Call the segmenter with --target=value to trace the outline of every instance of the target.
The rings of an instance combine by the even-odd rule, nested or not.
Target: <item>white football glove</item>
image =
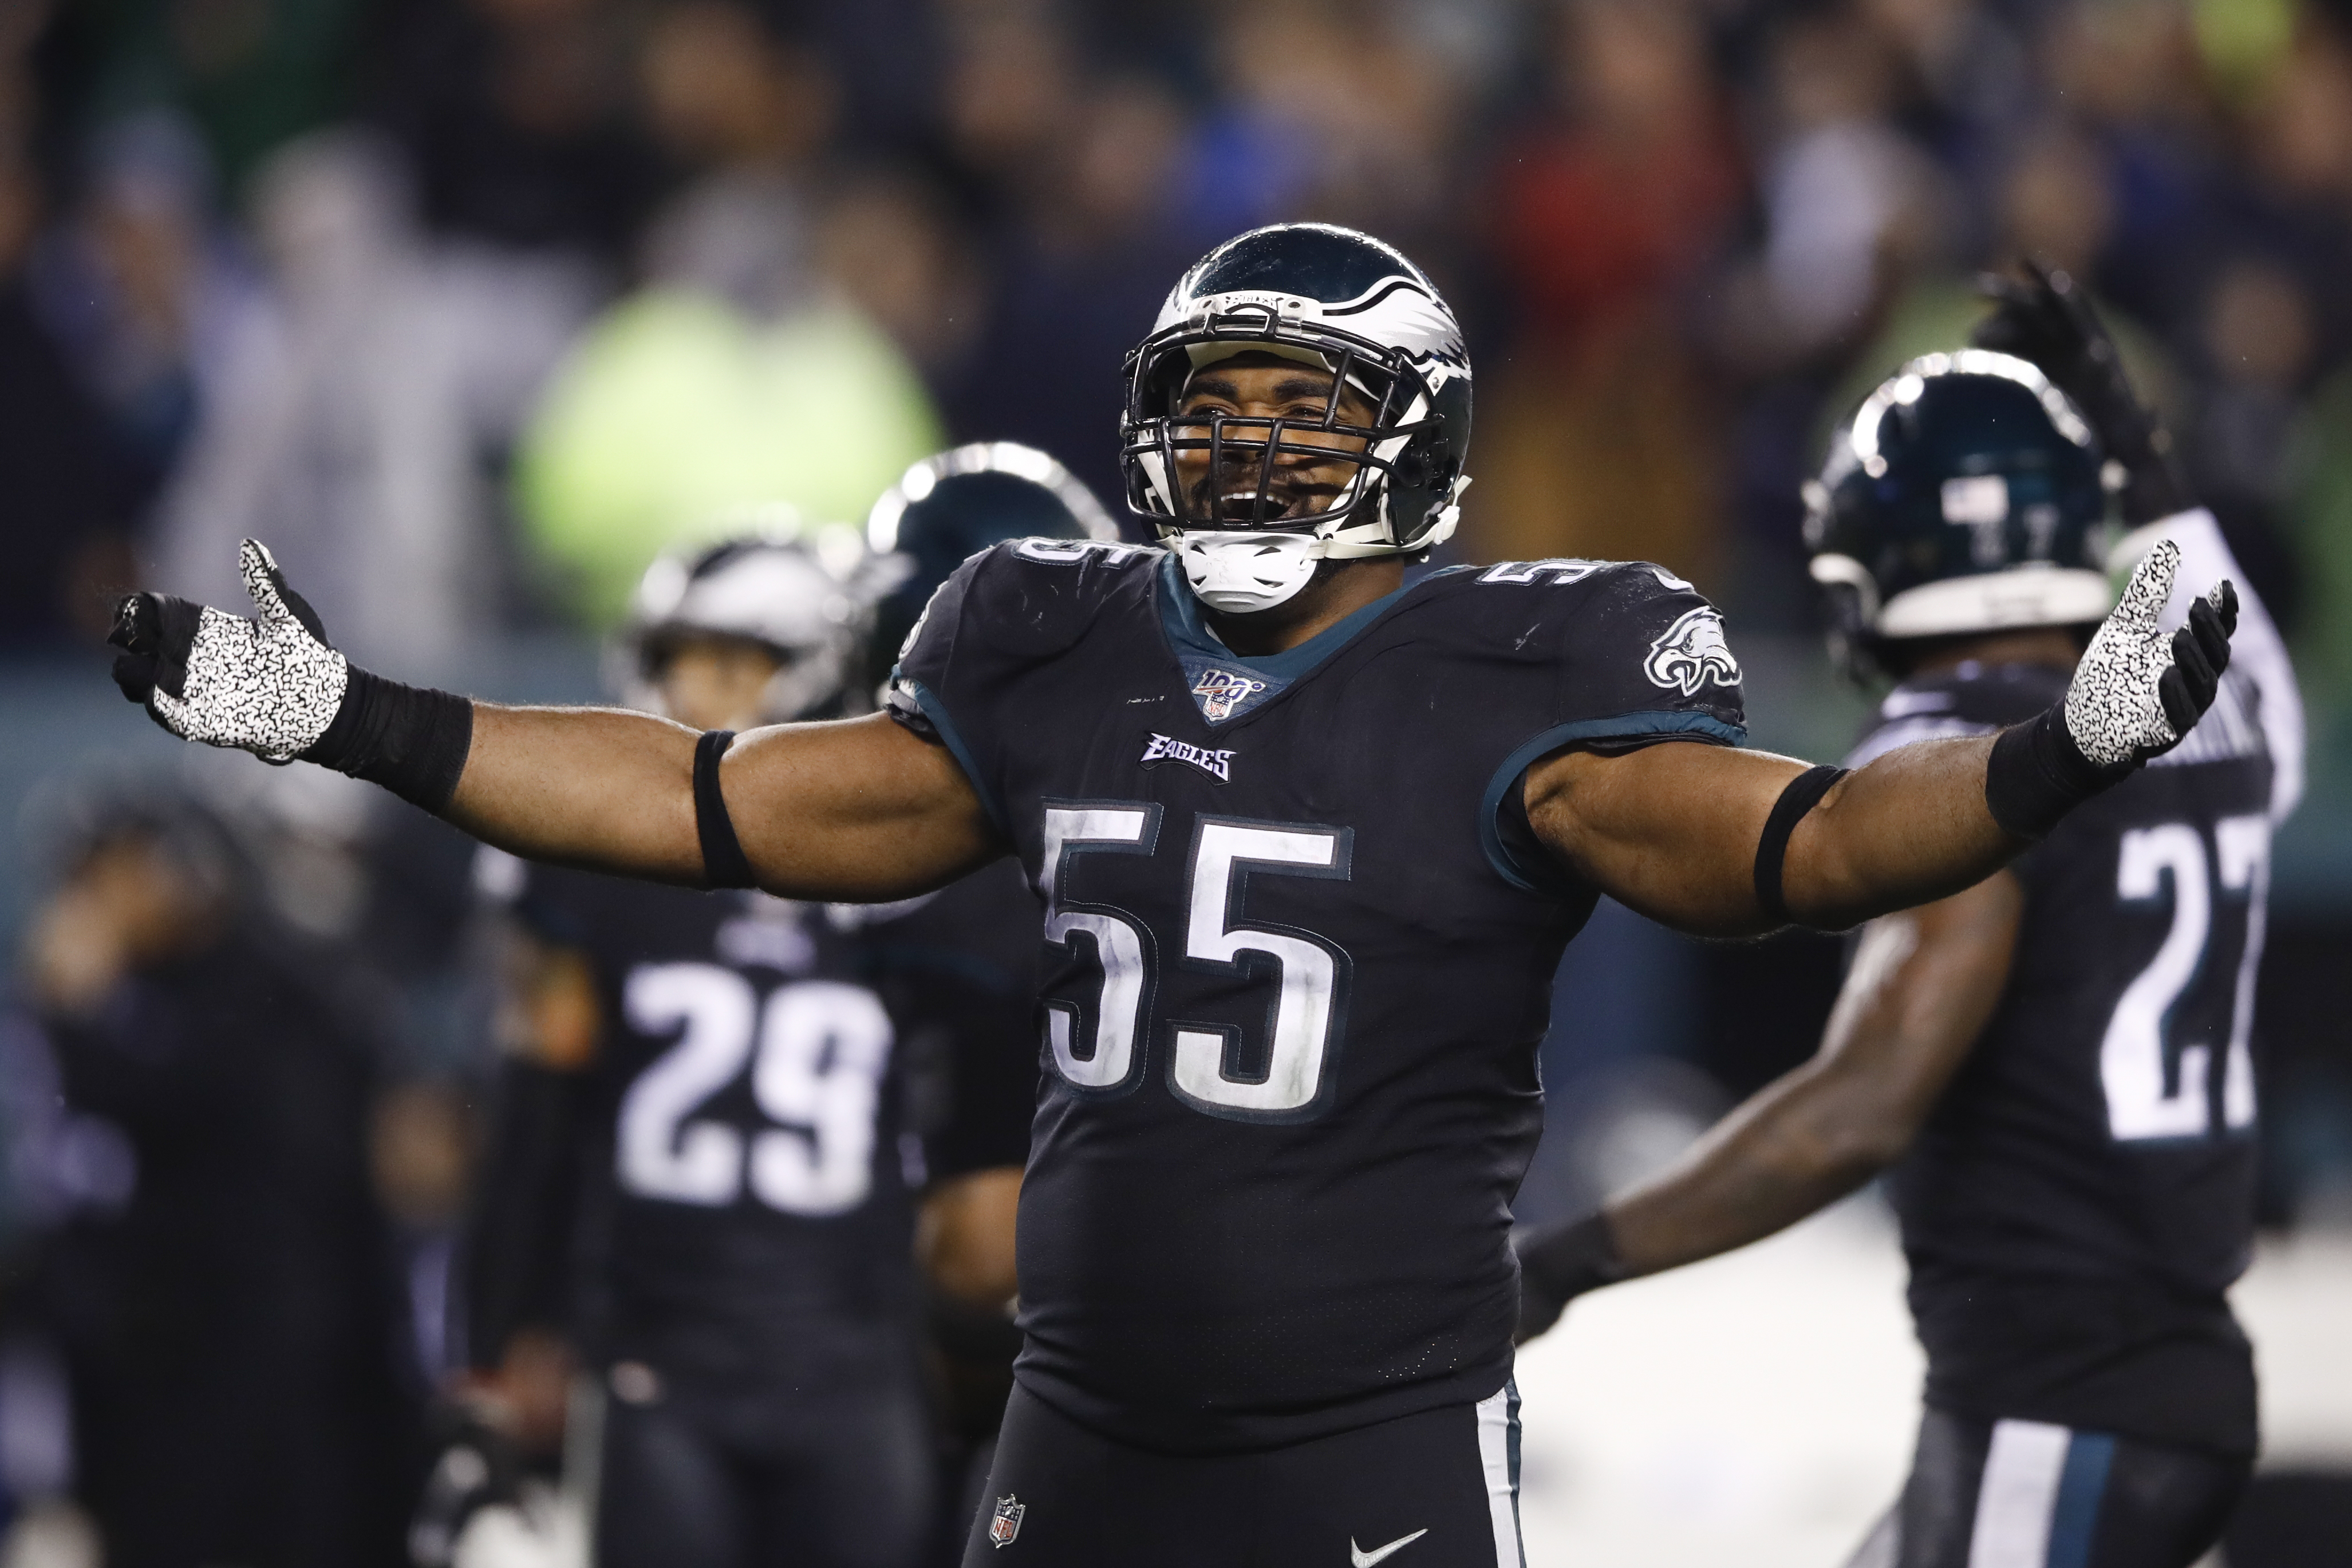
[[[110,643],[120,649],[113,677],[128,699],[143,703],[157,723],[179,737],[213,746],[246,749],[274,764],[291,761],[319,741],[337,716],[351,680],[346,660],[328,643],[316,613],[287,583],[268,550],[250,538],[240,549],[240,572],[258,613],[248,620],[169,595],[134,593],[121,601]]]
[[[2103,769],[2136,763],[2170,749],[2192,728],[2211,703],[2230,658],[2230,637],[2237,620],[2236,591],[2226,579],[2191,607],[2186,626],[2168,636],[2159,630],[2157,617],[2169,600],[2180,558],[2179,546],[2168,538],[2155,546],[2135,571],[2117,605],[2097,630],[2076,669],[2063,706],[2066,728],[2085,760]]]

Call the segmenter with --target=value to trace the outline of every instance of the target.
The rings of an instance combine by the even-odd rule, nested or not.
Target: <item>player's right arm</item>
[[[260,545],[247,540],[240,563],[257,613],[251,621],[151,592],[126,597],[118,612],[116,682],[163,726],[184,738],[250,750],[270,761],[310,760],[378,782],[495,846],[529,858],[687,884],[754,884],[787,897],[851,901],[897,899],[940,886],[1003,852],[973,787],[948,751],[884,716],[755,730],[719,755],[691,730],[653,716],[613,710],[507,707],[402,685],[349,665]]]
[[[919,737],[884,715],[851,720],[790,725],[753,731],[737,740],[718,765],[728,815],[759,886],[783,897],[856,902],[902,898],[943,885],[1003,852],[970,783],[945,747]],[[472,740],[463,773],[442,815],[474,836],[520,856],[690,885],[707,880],[693,784],[698,735],[666,719],[614,710],[509,707],[475,703]]]
[[[1520,1341],[1550,1328],[1569,1301],[1587,1290],[1717,1256],[1771,1235],[1846,1196],[1901,1156],[1990,1019],[2007,983],[2024,905],[2022,884],[2005,871],[1951,897],[1867,925],[1817,1054],[1736,1107],[1666,1171],[1610,1199],[1594,1213],[1517,1238],[1522,1280]]]

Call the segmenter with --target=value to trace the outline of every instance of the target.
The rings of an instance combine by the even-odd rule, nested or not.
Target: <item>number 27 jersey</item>
[[[1075,1418],[1140,1446],[1201,1453],[1288,1443],[1495,1392],[1507,1376],[1516,1301],[1508,1210],[1541,1125],[1536,1058],[1559,955],[1595,900],[1536,851],[1512,800],[1528,764],[1563,747],[1743,739],[1738,676],[1714,610],[1676,579],[1651,567],[1559,560],[1439,572],[1273,658],[1237,659],[1211,635],[1172,561],[1160,550],[1029,539],[976,555],[937,594],[900,659],[892,712],[951,749],[1045,904],[1040,1016],[1044,1074],[1019,1225],[1024,1385]]]

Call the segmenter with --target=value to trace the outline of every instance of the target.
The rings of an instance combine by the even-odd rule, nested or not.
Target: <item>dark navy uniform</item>
[[[1211,1457],[1315,1442],[1426,1411],[1470,1412],[1505,1390],[1517,1305],[1508,1209],[1541,1124],[1536,1060],[1558,958],[1597,896],[1549,865],[1528,830],[1517,784],[1530,762],[1562,748],[1744,739],[1738,676],[1715,612],[1684,583],[1652,567],[1559,561],[1439,571],[1280,655],[1242,660],[1217,643],[1170,559],[1158,550],[1033,539],[975,556],[936,596],[900,661],[892,711],[951,748],[1046,904],[1042,1019],[1046,1070],[1018,1228],[1024,1347],[995,1484],[1023,1506],[1024,1543],[1061,1530],[1041,1500],[1019,1500],[1024,1394],[1056,1421],[1140,1451]],[[1068,1550],[1133,1549],[1131,1531]],[[1234,1521],[1202,1521],[1230,1549]]]
[[[917,1549],[929,1488],[927,1419],[913,1360],[912,1192],[920,1159],[902,1140],[898,1024],[868,982],[860,947],[824,909],[751,894],[707,894],[505,862],[518,916],[541,942],[590,965],[604,1019],[592,1064],[571,1072],[519,1065],[509,1072],[495,1166],[470,1249],[476,1359],[493,1365],[509,1334],[544,1312],[566,1321],[610,1385],[599,1503],[599,1560],[609,1564],[901,1563]],[[548,1221],[569,1194],[582,1201],[571,1228]]]
[[[1911,1271],[1909,1299],[1928,1359],[1928,1425],[1903,1511],[1918,1519],[1902,1563],[1965,1563],[1976,1495],[2025,1499],[2060,1535],[2074,1520],[2084,1552],[2102,1492],[2157,1472],[2184,1539],[2210,1539],[2257,1444],[2251,1350],[2222,1294],[2247,1265],[2253,1226],[2256,1105],[2252,1014],[2268,877],[2273,773],[2254,681],[2231,671],[2209,715],[2179,747],[2073,813],[2012,868],[2027,896],[2009,981],[1996,1012],[1890,1182]],[[2032,716],[2063,695],[2068,675],[2046,667],[1962,665],[1953,674],[1903,684],[1885,698],[1853,762],[1924,737],[1982,733]],[[2117,1548],[2116,1563],[2165,1561],[2165,1553]],[[2066,1562],[2067,1542],[2051,1542],[2047,1562]]]

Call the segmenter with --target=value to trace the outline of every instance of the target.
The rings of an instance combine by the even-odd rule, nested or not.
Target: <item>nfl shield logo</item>
[[[989,1529],[989,1537],[993,1546],[1000,1549],[1013,1542],[1017,1537],[1025,1511],[1025,1505],[1019,1502],[1013,1495],[1007,1495],[997,1500]]]

